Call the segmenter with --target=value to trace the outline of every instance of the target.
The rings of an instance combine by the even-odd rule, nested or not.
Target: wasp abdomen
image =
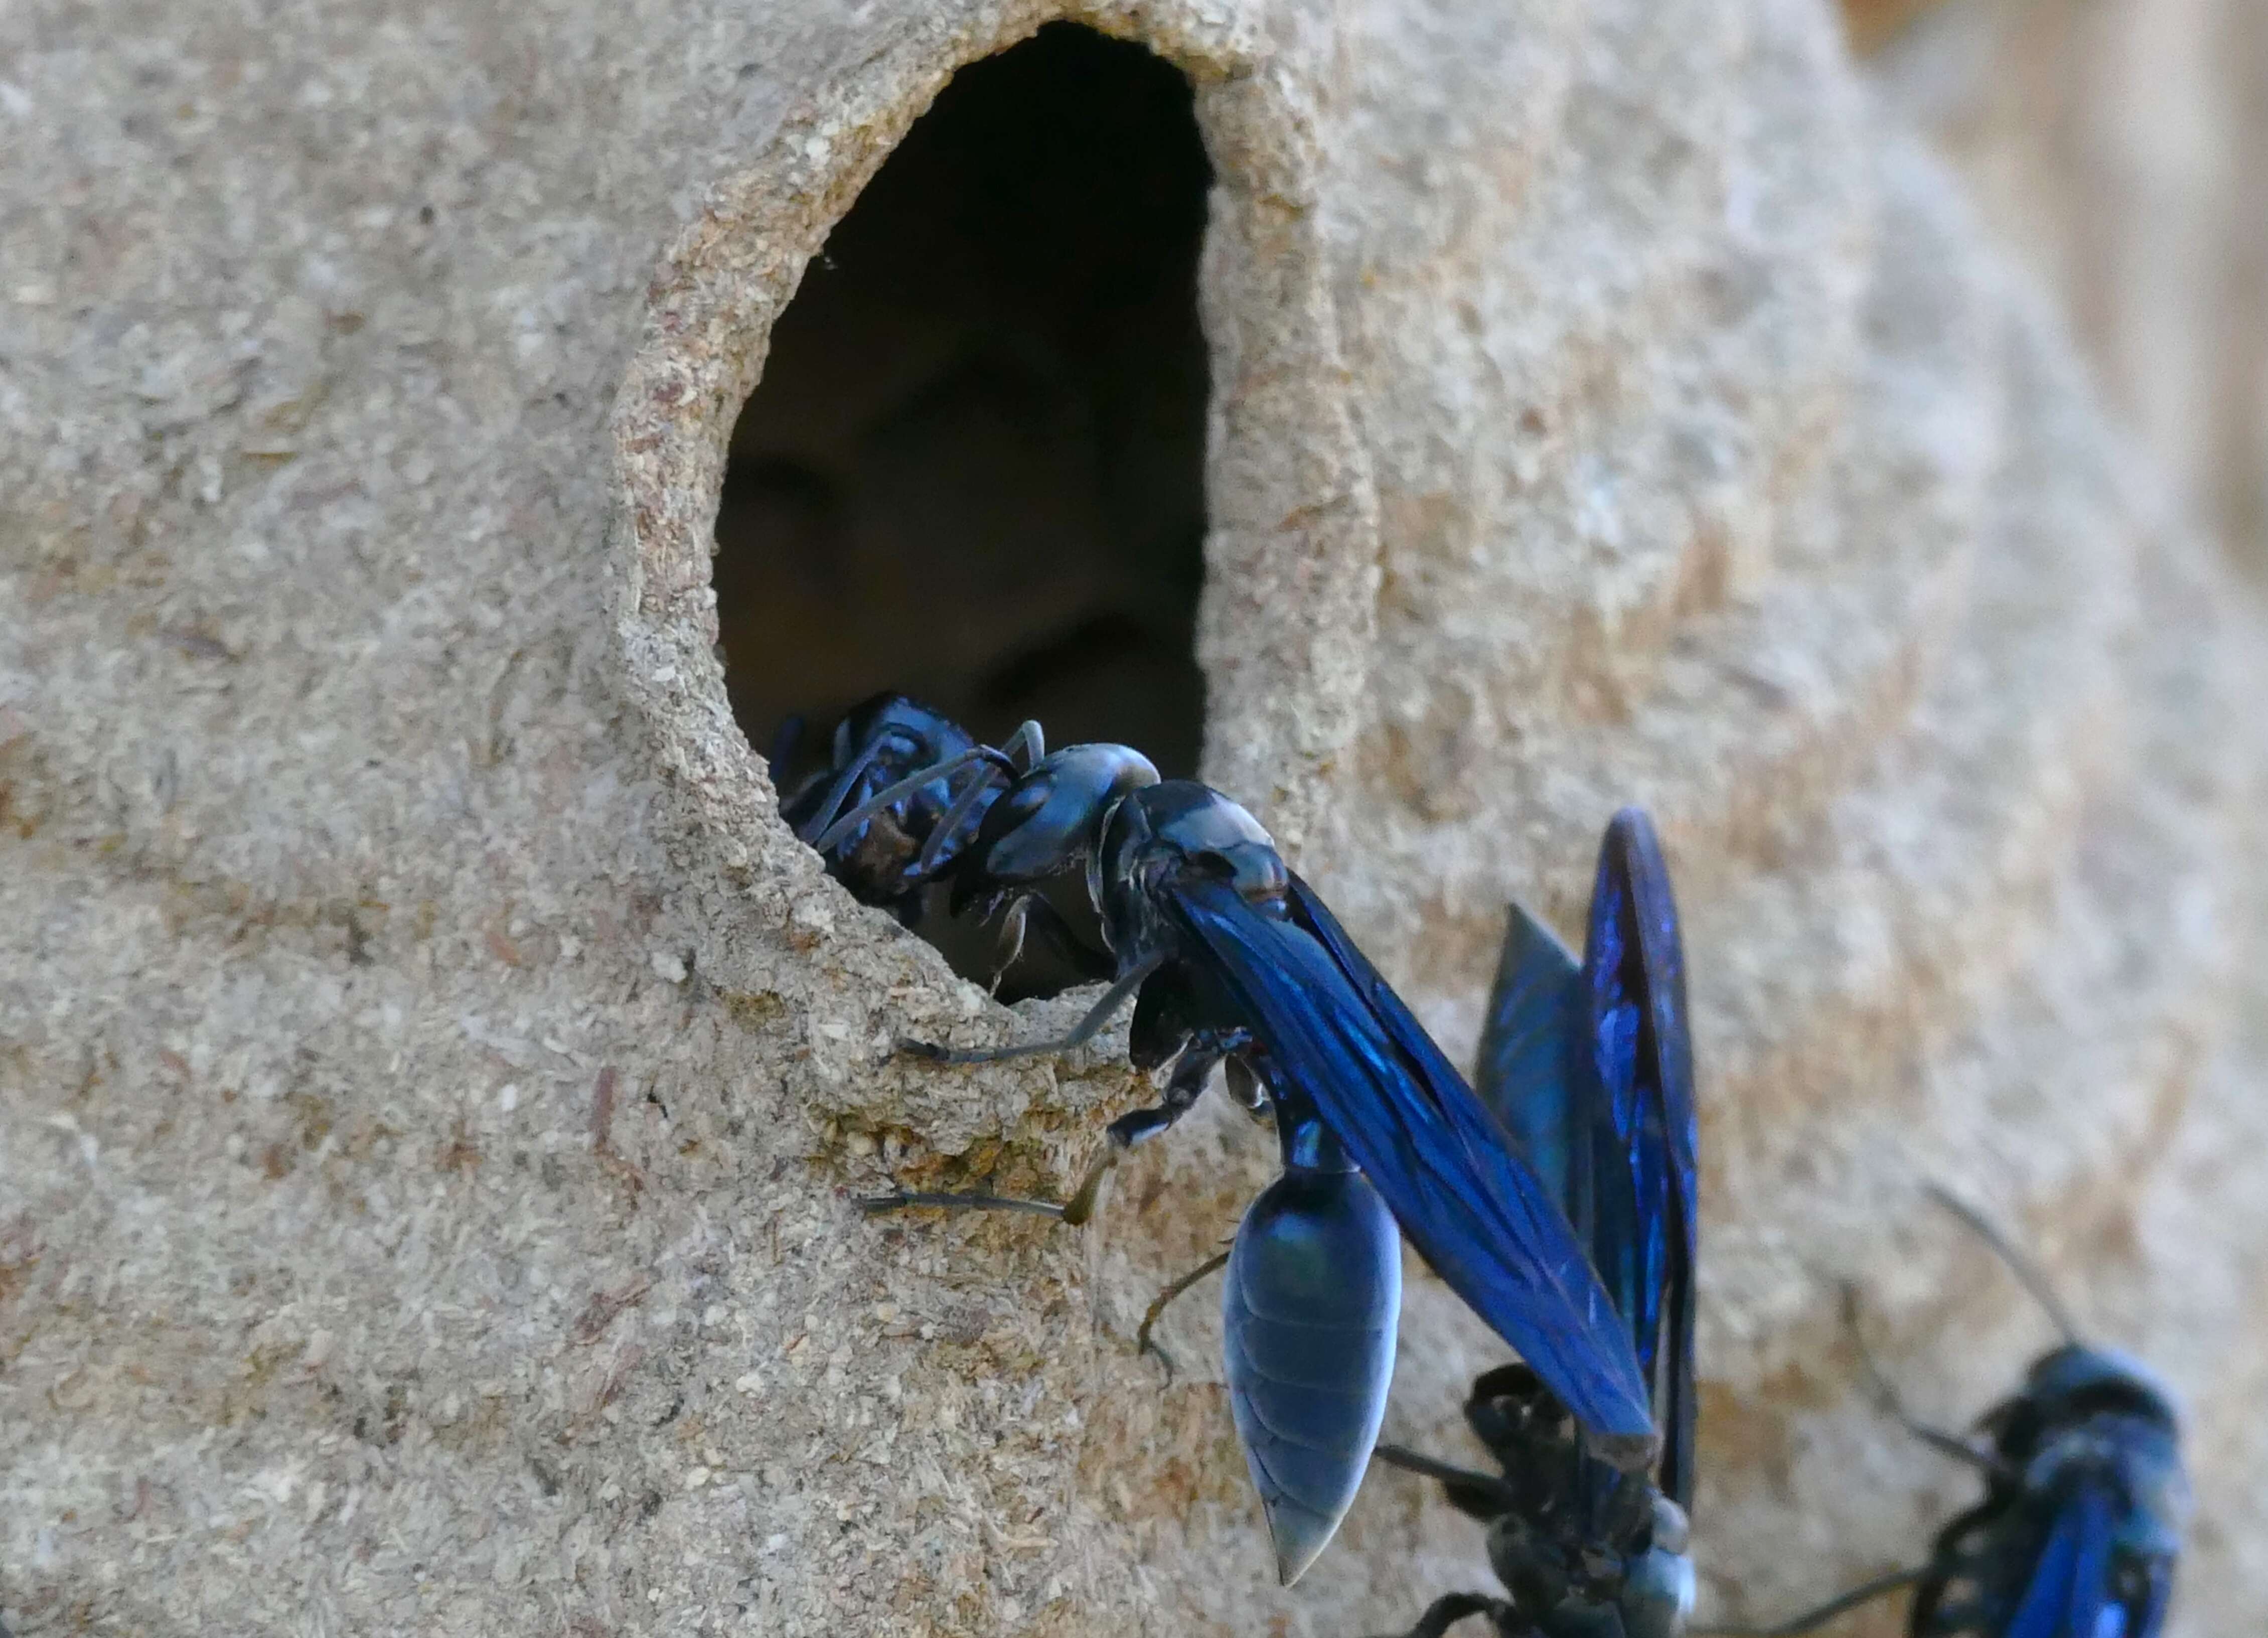
[[[1328,1543],[1360,1486],[1382,1418],[1394,1363],[1401,1280],[1399,1236],[1392,1217],[1368,1181],[1359,1171],[1315,1171],[1289,1170],[1253,1203],[1240,1227],[1227,1270],[1223,1304],[1226,1369],[1233,1412],[1266,1514],[1283,1583],[1291,1584]]]

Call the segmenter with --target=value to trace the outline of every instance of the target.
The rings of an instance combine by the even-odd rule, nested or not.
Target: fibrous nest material
[[[1140,1093],[1110,1040],[1071,1061],[948,1074],[889,1058],[900,1033],[990,1040],[1066,1020],[1077,995],[1007,1015],[830,882],[785,832],[726,697],[706,556],[731,428],[808,257],[946,77],[1057,14],[976,0],[242,11],[196,0],[155,9],[16,11],[4,22],[0,477],[0,1609],[18,1632],[1356,1634],[1398,1629],[1436,1592],[1486,1584],[1475,1532],[1423,1485],[1381,1474],[1299,1588],[1274,1589],[1197,1298],[1168,1322],[1174,1385],[1130,1341],[1157,1286],[1214,1248],[1273,1162],[1265,1135],[1217,1110],[1123,1170],[1100,1223],[862,1219],[850,1199],[886,1182],[1057,1191]],[[1704,1476],[1696,1511],[1706,1613],[1763,1618],[1913,1554],[1966,1489],[1874,1413],[1834,1323],[1836,1280],[1863,1284],[1875,1346],[1919,1410],[1955,1420],[2005,1391],[2049,1333],[1918,1192],[1941,1179],[2010,1219],[2104,1337],[2149,1354],[2188,1397],[2202,1513],[2174,1632],[2231,1631],[2263,1597],[2257,1056],[2256,611],[2162,509],[2082,387],[2054,321],[1987,256],[1947,181],[1867,113],[1826,11],[1786,0],[1552,0],[1486,8],[1159,0],[1080,12],[1184,71],[1214,174],[1197,289],[1211,376],[1203,604],[1207,775],[1258,812],[1457,1054],[1467,1051],[1507,897],[1572,924],[1605,815],[1634,800],[1658,817],[1685,906],[1705,1099]],[[1456,1406],[1492,1344],[1414,1266],[1389,1437],[1465,1458]]]

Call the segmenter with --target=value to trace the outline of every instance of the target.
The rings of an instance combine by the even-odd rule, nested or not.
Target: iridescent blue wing
[[[1623,1445],[1650,1444],[1653,1423],[1627,1330],[1549,1191],[1512,1151],[1507,1135],[1306,883],[1291,877],[1288,921],[1259,915],[1224,882],[1189,877],[1158,896],[1159,911],[1179,927],[1193,983],[1211,992],[1211,1004],[1252,1029],[1270,1069],[1305,1094],[1377,1190],[1413,1244],[1461,1297],[1513,1347],[1585,1427]]]
[[[1697,1396],[1693,1354],[1695,1270],[1697,1239],[1697,1129],[1679,921],[1665,863],[1651,823],[1634,807],[1619,812],[1607,827],[1594,882],[1582,974],[1590,1074],[1594,1096],[1587,1225],[1594,1263],[1626,1319],[1664,1441],[1657,1486],[1681,1506],[1690,1502]]]
[[[2140,1631],[2129,1629],[2124,1610],[2111,1595],[2110,1568],[2115,1522],[2113,1500],[2099,1485],[2081,1484],[2072,1491],[2058,1511],[2014,1613],[1999,1638],[2145,1638]]]
[[[1591,1135],[1596,1083],[1583,1043],[1587,1023],[1585,988],[1579,963],[1551,931],[1519,905],[1513,904],[1488,1007],[1474,1077],[1476,1094],[1513,1137],[1516,1151],[1541,1179],[1584,1243],[1592,1242]]]
[[[1642,811],[1627,808],[1609,824],[1601,851],[1584,962],[1580,965],[1553,933],[1514,905],[1487,1013],[1476,1075],[1477,1090],[1562,1208],[1624,1318],[1664,1439],[1658,1487],[1683,1506],[1690,1502],[1695,1410],[1692,1337],[1697,1140],[1678,921],[1658,842]]]

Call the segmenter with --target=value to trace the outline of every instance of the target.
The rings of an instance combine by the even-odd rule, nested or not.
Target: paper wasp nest
[[[1098,1226],[859,1218],[850,1199],[891,1178],[1058,1191],[1138,1091],[1115,1044],[1071,1064],[950,1074],[887,1061],[899,1033],[1037,1030],[1079,998],[1005,1015],[829,882],[787,833],[726,695],[708,556],[729,437],[807,262],[948,77],[1059,15],[998,0],[241,10],[196,0],[115,18],[60,11],[4,25],[0,534],[0,1611],[14,1631],[1359,1634],[1401,1629],[1435,1593],[1487,1584],[1476,1531],[1414,1480],[1375,1473],[1338,1541],[1296,1590],[1277,1590],[1220,1391],[1210,1287],[1167,1322],[1174,1385],[1130,1340],[1152,1292],[1226,1236],[1273,1156],[1240,1115],[1210,1113],[1122,1172]],[[2258,616],[2104,430],[2053,320],[1995,265],[1942,175],[1868,114],[1823,5],[1786,0],[1532,0],[1488,6],[1147,0],[1076,12],[1185,73],[1213,178],[1197,279],[1206,360],[1204,770],[1257,812],[1462,1058],[1512,896],[1572,926],[1603,817],[1633,800],[1654,812],[1678,873],[1704,1071],[1703,1614],[1764,1617],[1914,1555],[1969,1489],[1869,1406],[1834,1319],[1837,1280],[1860,1282],[1876,1347],[1919,1411],[1957,1422],[2011,1386],[2047,1327],[1918,1194],[1942,1179],[2012,1221],[2103,1338],[2146,1353],[2188,1396],[2201,1506],[2175,1630],[2230,1631],[2268,1595],[2257,1392],[2264,1226],[2257,971]],[[1414,1267],[1389,1436],[1467,1459],[1456,1408],[1494,1345]]]

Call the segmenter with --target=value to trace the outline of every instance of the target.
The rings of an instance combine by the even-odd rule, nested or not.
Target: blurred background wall
[[[1963,174],[1980,218],[2059,296],[2111,406],[2162,464],[2195,520],[2218,534],[2250,574],[2268,573],[2268,8],[2257,0],[1843,0],[1852,41],[1889,107],[1927,132]]]

